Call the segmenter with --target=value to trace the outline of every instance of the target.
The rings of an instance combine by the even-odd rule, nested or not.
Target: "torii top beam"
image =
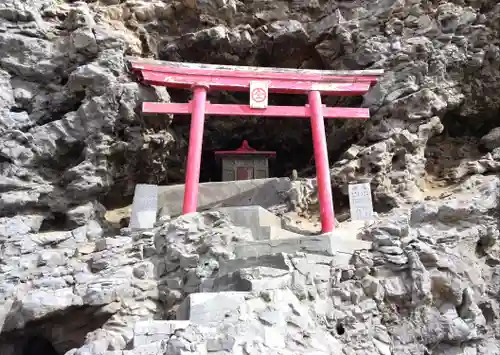
[[[205,85],[216,90],[239,91],[248,91],[252,80],[268,81],[268,92],[296,94],[304,94],[313,90],[325,95],[345,96],[364,95],[383,73],[383,70],[328,71],[279,68],[271,68],[188,63],[184,63],[128,58],[132,71],[141,77],[143,82],[153,85],[177,88],[191,89],[193,85]]]

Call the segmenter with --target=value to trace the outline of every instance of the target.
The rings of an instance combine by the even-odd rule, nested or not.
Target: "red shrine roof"
[[[235,150],[225,151],[216,151],[215,154],[217,156],[245,156],[243,155],[252,156],[261,156],[274,157],[276,156],[276,152],[272,151],[258,151],[254,148],[250,147],[247,140],[243,140],[241,147]]]

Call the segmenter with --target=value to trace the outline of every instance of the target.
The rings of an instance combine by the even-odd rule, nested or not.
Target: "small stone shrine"
[[[276,152],[268,151],[259,151],[249,146],[247,140],[244,140],[240,148],[230,151],[216,151],[214,155],[222,161],[222,181],[246,180],[255,179],[269,178],[269,168],[268,159],[276,157]]]

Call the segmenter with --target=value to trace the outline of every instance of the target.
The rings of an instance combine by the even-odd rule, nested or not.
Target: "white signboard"
[[[371,188],[369,183],[361,183],[359,184],[350,184],[348,187],[349,198],[350,208],[351,220],[373,220],[373,204],[371,194]]]
[[[250,81],[250,107],[253,108],[263,109],[267,108],[268,104],[268,81]]]
[[[142,184],[137,184],[135,189],[132,207],[132,209],[129,227],[135,229],[142,229],[153,228],[157,218],[158,198],[158,185]]]

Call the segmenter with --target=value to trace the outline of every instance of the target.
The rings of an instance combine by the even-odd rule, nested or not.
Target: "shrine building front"
[[[216,151],[215,154],[222,166],[222,181],[261,179],[267,178],[270,176],[269,169],[269,159],[276,157],[276,152],[272,151],[259,151],[249,146],[248,141],[244,140],[242,143],[241,147],[235,150],[223,151]]]

